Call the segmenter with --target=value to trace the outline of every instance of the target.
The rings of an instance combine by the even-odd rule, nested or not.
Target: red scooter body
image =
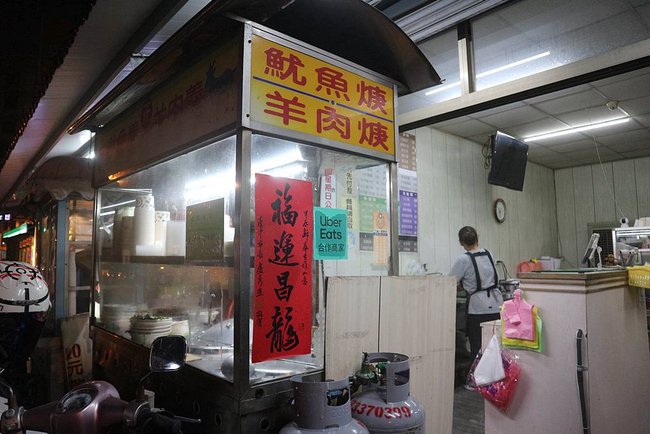
[[[42,431],[54,434],[72,433],[77,434],[107,434],[111,428],[120,427],[123,423],[125,410],[128,402],[121,400],[118,392],[111,384],[101,381],[94,381],[78,385],[55,403],[50,403],[26,411],[23,415],[23,429]]]
[[[0,433],[21,433],[27,430],[39,431],[51,434],[110,434],[131,433],[152,434],[181,433],[181,421],[191,423],[200,423],[200,420],[179,417],[160,409],[151,408],[144,394],[143,379],[138,387],[137,395],[138,399],[128,402],[121,399],[118,392],[114,386],[104,381],[92,381],[78,385],[57,401],[27,410],[17,406],[16,398],[10,386],[2,380],[3,386],[9,390],[9,408],[0,416]],[[186,340],[180,336],[159,337],[153,344],[150,359],[150,372],[171,372],[180,368],[184,363],[186,351]]]

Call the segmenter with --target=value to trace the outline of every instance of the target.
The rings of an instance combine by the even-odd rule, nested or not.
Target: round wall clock
[[[496,220],[500,223],[503,223],[506,219],[507,213],[507,209],[505,201],[502,199],[497,199],[494,204],[494,212]]]

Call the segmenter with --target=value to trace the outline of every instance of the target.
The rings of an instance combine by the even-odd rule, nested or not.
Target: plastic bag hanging
[[[537,307],[530,304],[523,300],[521,290],[517,289],[514,293],[514,298],[503,303],[501,310],[501,343],[506,348],[521,349],[541,352],[542,347],[541,343],[542,321]]]
[[[477,386],[477,391],[489,402],[502,412],[507,412],[513,399],[520,377],[521,369],[517,361],[517,357],[507,350],[501,350],[501,357],[505,374],[504,378],[496,382],[482,386]]]
[[[489,343],[475,367],[474,372],[474,383],[478,386],[486,385],[503,379],[505,375],[501,354],[501,349],[496,335],[493,335]]]

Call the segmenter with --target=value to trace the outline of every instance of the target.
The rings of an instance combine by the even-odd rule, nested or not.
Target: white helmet
[[[0,261],[0,371],[17,367],[27,360],[36,345],[45,322],[46,313],[51,305],[48,288],[39,271],[35,268],[25,263],[10,261]]]
[[[26,263],[11,261],[0,261],[0,313],[47,312],[50,306],[49,291],[47,286],[41,274],[37,269]]]

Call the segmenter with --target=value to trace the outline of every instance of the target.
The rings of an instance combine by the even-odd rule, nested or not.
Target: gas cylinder
[[[395,433],[404,434],[425,434],[425,412],[423,406],[415,399],[410,396],[410,388],[409,381],[410,373],[408,356],[402,354],[381,352],[383,353],[365,353],[361,370],[355,376],[355,383],[361,386],[361,390],[353,395],[351,407],[353,417],[365,424],[371,434]]]
[[[352,418],[351,414],[350,393],[350,384],[348,379],[321,382],[306,380],[300,376],[293,376],[291,381],[294,392],[294,406],[295,414],[294,421],[286,425],[280,430],[280,434],[320,433],[331,434],[368,434],[369,432],[362,423]]]

